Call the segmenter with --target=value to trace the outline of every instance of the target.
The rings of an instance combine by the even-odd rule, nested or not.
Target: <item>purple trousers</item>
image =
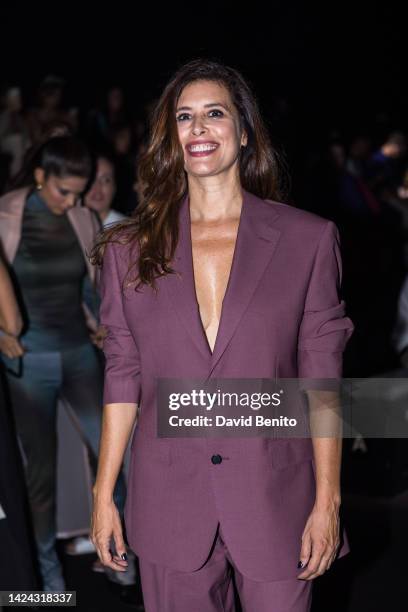
[[[260,582],[249,579],[240,573],[235,565],[223,540],[221,530],[219,529],[211,552],[205,564],[199,570],[192,572],[182,572],[158,565],[139,557],[139,563],[143,595],[146,612],[232,612],[236,610],[234,603],[234,588],[233,577],[239,596],[243,612],[309,612],[311,608],[312,590],[312,581],[294,579],[270,582]]]

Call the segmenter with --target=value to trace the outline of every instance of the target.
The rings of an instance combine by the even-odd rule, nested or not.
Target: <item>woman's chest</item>
[[[76,235],[68,219],[64,216],[59,216],[46,217],[40,214],[29,212],[24,215],[21,231],[21,235],[13,265],[14,270],[20,283],[29,284],[71,282],[77,282],[86,272],[86,263]]]
[[[221,264],[220,279],[216,281],[210,271],[201,270],[192,277],[187,276],[180,278],[167,276],[159,279],[157,292],[145,287],[139,292],[132,290],[126,290],[123,302],[124,313],[130,329],[139,345],[146,342],[152,347],[157,341],[160,345],[172,339],[177,343],[178,332],[188,327],[190,334],[201,335],[207,331],[206,323],[215,323],[213,334],[223,333],[223,328],[229,328],[229,321],[233,319],[248,339],[263,336],[270,338],[291,339],[296,338],[303,313],[308,285],[309,271],[306,262],[285,260],[276,255],[271,261],[255,285],[250,286],[242,279],[239,295],[234,294],[240,275],[239,269],[234,269],[235,279],[231,286],[231,266]],[[219,282],[218,291],[213,286]]]
[[[234,254],[238,226],[238,222],[230,221],[216,229],[192,230],[192,248],[193,280],[194,290],[203,329],[206,334],[211,351],[214,347],[222,312],[223,302],[229,281]]]

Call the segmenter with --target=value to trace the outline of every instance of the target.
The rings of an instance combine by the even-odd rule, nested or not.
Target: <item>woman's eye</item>
[[[59,190],[60,194],[64,197],[68,195],[69,192],[66,190],[60,188]]]
[[[215,110],[211,110],[209,114],[211,116],[220,117],[224,115],[224,114],[221,110],[217,109],[213,109]]]
[[[224,116],[224,114],[221,110],[217,109],[212,109],[214,110],[209,111],[208,116],[211,118],[216,118]],[[191,119],[191,115],[187,113],[183,113],[179,115],[176,118],[177,121],[185,121]]]

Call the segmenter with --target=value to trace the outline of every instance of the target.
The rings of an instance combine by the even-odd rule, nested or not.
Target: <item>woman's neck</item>
[[[110,210],[110,208],[106,209],[103,210],[99,211],[98,212],[98,213],[102,221],[105,221],[109,214]]]
[[[202,221],[215,222],[227,219],[233,216],[239,215],[242,205],[242,188],[237,176],[230,176],[225,178],[213,177],[189,177],[188,185],[190,204],[190,216],[192,222]]]

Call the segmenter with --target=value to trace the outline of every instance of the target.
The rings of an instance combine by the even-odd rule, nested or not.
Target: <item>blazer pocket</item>
[[[313,460],[314,456],[313,451],[313,446],[310,440],[301,438],[303,439],[297,439],[270,441],[269,450],[270,450],[272,467],[275,469],[283,469],[289,466],[304,462]]]

